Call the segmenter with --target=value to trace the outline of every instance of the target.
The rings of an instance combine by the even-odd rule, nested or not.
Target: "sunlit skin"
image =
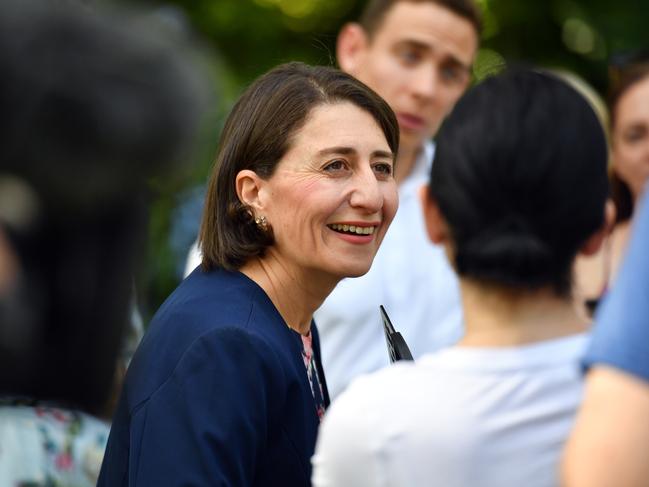
[[[622,95],[615,108],[615,124],[613,128],[613,160],[615,171],[619,176],[630,188],[635,201],[643,191],[649,178],[649,75],[642,80],[634,84]]]
[[[598,364],[589,371],[587,378],[582,405],[564,453],[561,471],[562,477],[561,485],[565,487],[608,487],[613,486],[636,487],[649,487],[649,463],[646,459],[646,453],[649,448],[649,384],[640,378],[604,364]]]
[[[417,2],[400,1],[387,11],[383,20],[372,37],[368,37],[358,25],[352,24],[342,31],[339,40],[338,56],[341,67],[368,85],[386,100],[397,115],[401,132],[399,160],[396,177],[400,180],[407,175],[424,142],[435,134],[444,118],[470,84],[470,70],[478,45],[477,33],[470,22],[447,9],[431,2]],[[345,50],[345,36],[350,36],[350,42],[359,42],[355,49]]]
[[[398,200],[396,185],[393,175],[394,157],[380,128],[371,115],[349,102],[318,105],[309,115],[304,126],[293,136],[290,148],[278,164],[272,177],[266,180],[250,176],[251,171],[241,171],[239,178],[254,179],[255,191],[240,191],[243,201],[247,200],[257,215],[264,215],[272,227],[276,241],[261,259],[248,262],[241,270],[265,289],[286,320],[291,324],[291,308],[296,315],[294,328],[308,329],[311,315],[341,278],[361,276],[368,271],[385,233],[397,210]],[[336,224],[363,228],[362,235],[339,232],[333,229]]]

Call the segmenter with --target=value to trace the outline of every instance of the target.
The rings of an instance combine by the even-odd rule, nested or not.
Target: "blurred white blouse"
[[[494,348],[453,347],[424,357],[416,363],[400,363],[355,381],[330,407],[321,426],[313,464],[313,487],[416,487],[420,486],[467,487],[547,487],[560,485],[557,470],[560,454],[582,396],[582,382],[579,362],[588,340],[587,335],[576,335],[518,347]]]

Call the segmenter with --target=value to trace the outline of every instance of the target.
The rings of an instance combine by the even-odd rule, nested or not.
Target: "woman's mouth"
[[[333,230],[339,233],[354,235],[371,235],[374,233],[376,226],[372,225],[370,226],[366,226],[343,224],[329,224],[328,227]]]

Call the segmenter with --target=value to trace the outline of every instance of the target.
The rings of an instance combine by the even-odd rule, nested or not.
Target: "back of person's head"
[[[178,166],[193,138],[205,89],[194,66],[183,59],[185,52],[160,39],[153,25],[138,25],[141,19],[124,13],[108,15],[60,2],[3,0],[0,17],[0,105],[4,108],[0,121],[0,188],[0,225],[16,256],[18,271],[15,281],[0,299],[0,393],[65,402],[93,411],[101,407],[109,394],[117,353],[127,316],[134,270],[147,228],[145,183],[148,178],[165,175]]]
[[[231,270],[239,268],[252,257],[263,255],[266,248],[274,243],[272,232],[264,229],[255,223],[252,211],[240,201],[236,191],[236,177],[241,170],[251,170],[264,179],[270,178],[282,158],[290,148],[294,135],[304,125],[313,109],[321,105],[349,102],[370,114],[381,129],[392,152],[398,153],[399,129],[395,115],[385,101],[369,88],[350,75],[331,67],[315,66],[294,62],[277,66],[256,80],[243,94],[232,109],[222,132],[215,164],[209,183],[199,240],[203,255],[202,267],[207,270],[217,267]]]
[[[534,290],[548,288],[564,298],[570,295],[572,263],[580,248],[604,223],[605,202],[608,194],[607,165],[607,148],[603,128],[589,103],[574,89],[554,76],[530,70],[516,69],[488,79],[468,92],[458,103],[439,133],[429,192],[448,225],[454,264],[459,276],[510,289]]]
[[[359,19],[359,23],[371,38],[380,27],[388,11],[397,3],[401,1],[416,3],[434,3],[449,10],[458,16],[470,22],[475,29],[477,35],[479,38],[482,28],[482,16],[479,8],[474,0],[369,0],[366,5]]]

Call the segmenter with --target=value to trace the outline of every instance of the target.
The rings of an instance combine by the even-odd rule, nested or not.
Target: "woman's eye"
[[[329,162],[323,169],[327,172],[334,172],[339,171],[345,169],[345,162],[342,160],[336,160]]]
[[[392,175],[392,165],[387,163],[379,163],[374,165],[374,170],[378,173],[384,176],[388,176]]]

